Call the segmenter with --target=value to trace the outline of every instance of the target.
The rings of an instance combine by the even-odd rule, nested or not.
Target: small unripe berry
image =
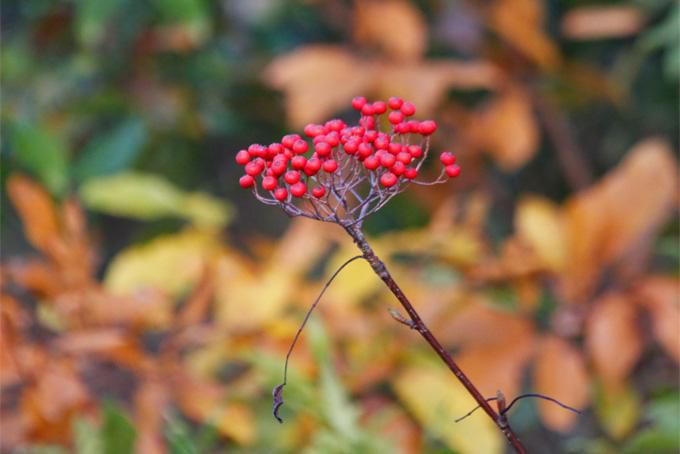
[[[332,173],[336,171],[338,167],[338,165],[336,161],[332,159],[329,159],[324,162],[322,166],[324,171],[329,172],[327,173]]]
[[[297,197],[301,197],[306,193],[307,189],[306,185],[302,182],[298,182],[290,186],[290,191],[293,196]]]
[[[252,176],[248,175],[243,175],[239,180],[239,184],[243,189],[248,188],[253,186],[254,184],[254,179]]]
[[[288,198],[288,191],[284,188],[280,187],[274,190],[274,196],[277,200],[282,201]]]
[[[388,101],[388,104],[391,109],[395,110],[400,109],[403,103],[402,99],[398,97],[390,97]]]
[[[315,145],[315,150],[318,155],[324,157],[330,155],[332,148],[327,142],[320,142]]]
[[[385,102],[381,101],[377,101],[372,104],[373,110],[375,114],[380,115],[384,113],[387,109]]]
[[[365,98],[361,96],[356,96],[358,97],[353,98],[351,102],[352,106],[355,110],[362,110],[362,109],[366,103],[366,99]]]
[[[404,177],[408,179],[414,179],[417,177],[418,173],[418,171],[414,168],[406,168],[404,172]]]
[[[419,125],[418,132],[423,135],[429,135],[433,134],[436,131],[437,127],[437,123],[431,120],[424,120],[426,121],[422,121]]]
[[[263,178],[262,182],[262,186],[264,190],[270,191],[277,187],[277,180],[275,177],[271,176],[267,176]]]
[[[380,183],[385,187],[388,188],[394,186],[397,182],[398,178],[394,174],[390,172],[387,172],[382,175],[380,179]]]
[[[236,155],[235,160],[237,164],[242,165],[242,166],[247,164],[250,160],[250,154],[245,150],[240,150]]]
[[[306,141],[299,139],[294,142],[292,148],[293,152],[297,154],[303,154],[307,152],[308,150],[308,144]]]
[[[444,152],[440,154],[440,160],[444,166],[448,166],[456,163],[456,156],[449,152]]]
[[[391,154],[387,153],[384,153],[380,158],[380,163],[383,167],[388,168],[390,168],[395,164],[396,160],[395,156]]]
[[[374,156],[369,156],[365,159],[363,163],[366,169],[370,170],[374,170],[378,168],[380,164],[380,160],[377,156],[373,155]]]
[[[446,165],[445,170],[446,174],[451,178],[455,178],[455,177],[459,176],[461,169],[459,165],[456,164]]]
[[[311,191],[313,196],[317,198],[322,198],[325,193],[326,192],[325,187],[321,186],[316,186]]]
[[[294,156],[291,160],[291,166],[293,169],[300,170],[304,168],[307,161],[306,157],[297,155],[299,156]]]
[[[415,114],[416,110],[415,106],[413,103],[409,102],[404,102],[400,108],[401,112],[406,116],[411,116]]]
[[[393,111],[388,114],[388,120],[391,124],[396,125],[402,122],[404,118],[404,117],[403,113],[397,110]]]
[[[286,172],[284,176],[284,181],[290,185],[297,183],[300,179],[300,174],[298,171],[292,170],[287,172]]]

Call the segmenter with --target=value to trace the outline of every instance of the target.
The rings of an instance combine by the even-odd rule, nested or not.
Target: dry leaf
[[[534,196],[528,196],[521,199],[516,210],[514,223],[516,232],[519,238],[531,246],[532,250],[539,256],[543,264],[550,270],[558,271],[563,267],[567,253],[562,217],[559,207],[547,199]]]
[[[461,454],[499,454],[504,452],[505,441],[495,425],[486,414],[479,412],[457,424],[452,421],[466,414],[477,405],[475,401],[453,375],[439,365],[413,367],[404,371],[394,380],[393,385],[398,396],[426,431],[444,441],[451,449]]]
[[[547,336],[541,341],[534,369],[534,385],[536,392],[554,398],[567,405],[580,410],[584,408],[590,401],[590,382],[583,357],[580,352],[566,341],[556,336]],[[550,402],[541,400],[537,402],[540,416],[545,425],[553,430],[565,432],[569,430],[579,416]]]
[[[651,239],[655,231],[670,217],[676,194],[678,179],[677,162],[667,142],[656,139],[648,139],[636,145],[621,163],[594,186],[570,199],[565,206],[565,223],[570,251],[561,284],[564,298],[572,302],[585,300],[599,279],[604,267],[617,261],[643,241]]]
[[[576,40],[584,40],[625,37],[636,34],[643,26],[644,18],[640,10],[632,6],[587,6],[570,9],[562,18],[561,25],[561,32],[565,37]]]
[[[635,287],[635,295],[638,302],[649,311],[652,321],[652,326],[655,337],[664,349],[676,362],[680,362],[680,283],[676,278],[655,276],[646,278]]]
[[[637,310],[630,298],[624,295],[611,293],[601,298],[595,303],[586,324],[585,335],[585,347],[593,363],[595,370],[606,386],[610,384],[619,384],[628,376],[637,362],[642,351],[643,341],[638,325],[638,317]]]
[[[134,397],[135,417],[137,436],[135,442],[135,451],[140,453],[149,454],[162,454],[166,452],[165,446],[163,440],[163,428],[164,424],[163,417],[164,410],[168,402],[167,390],[161,381],[153,377],[147,377],[137,390]]]
[[[423,54],[427,45],[427,28],[421,13],[409,2],[402,0],[370,0],[357,2],[356,7],[354,25],[355,40],[362,46],[374,44],[383,50],[388,56],[398,60],[415,60]]]

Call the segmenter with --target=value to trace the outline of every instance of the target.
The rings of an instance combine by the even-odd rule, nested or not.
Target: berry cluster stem
[[[346,230],[360,249],[364,257],[374,271],[381,279],[401,304],[408,314],[411,320],[411,327],[419,332],[446,365],[503,433],[509,443],[518,454],[526,454],[526,450],[508,423],[507,418],[499,412],[495,411],[436,338],[423,321],[409,300],[392,277],[385,265],[376,254],[366,239],[359,225],[345,226]]]

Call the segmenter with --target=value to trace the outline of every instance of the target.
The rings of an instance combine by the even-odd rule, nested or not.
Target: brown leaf
[[[643,340],[637,325],[637,310],[630,298],[626,295],[610,293],[599,299],[594,305],[591,313],[586,323],[585,336],[585,347],[593,363],[596,372],[605,384],[617,384],[622,382],[629,374],[639,359],[643,345]]]
[[[52,199],[46,191],[31,179],[20,174],[14,174],[9,177],[7,184],[8,196],[21,217],[27,239],[38,249],[45,253],[49,251],[59,236],[59,224],[57,214]]]
[[[516,233],[521,240],[529,245],[548,269],[558,271],[563,268],[567,251],[561,211],[557,205],[547,199],[533,196],[528,196],[521,199],[517,207],[514,221]]]
[[[626,37],[637,33],[643,25],[644,19],[640,10],[632,6],[588,6],[574,8],[568,11],[563,17],[560,25],[562,34],[568,38],[576,40],[585,40]]]
[[[168,401],[167,391],[161,380],[159,380],[154,377],[147,377],[138,389],[134,398],[136,430],[137,430],[137,437],[135,441],[135,451],[140,453],[149,454],[164,454],[166,451],[163,441],[163,415],[165,407]]]
[[[206,317],[210,304],[214,298],[216,285],[215,272],[212,266],[206,265],[205,271],[183,307],[177,318],[176,327],[183,327],[198,324]]]
[[[541,341],[533,373],[536,392],[554,398],[567,405],[580,410],[584,408],[590,401],[590,383],[584,360],[580,351],[561,338],[554,336],[547,336]],[[548,401],[541,400],[537,402],[540,417],[546,426],[557,431],[568,431],[579,416]]]
[[[565,226],[570,251],[561,284],[561,290],[565,300],[574,302],[585,300],[600,277],[604,267],[618,261],[633,249],[650,240],[656,231],[671,215],[671,209],[676,199],[676,190],[678,181],[677,162],[667,142],[656,139],[648,139],[635,146],[621,163],[594,186],[572,197],[565,206]]]
[[[427,28],[421,13],[410,3],[403,0],[369,0],[356,3],[354,26],[354,36],[359,45],[365,46],[373,44],[382,49],[389,57],[399,60],[415,60],[423,54],[427,45]]]
[[[25,260],[13,260],[8,263],[5,270],[9,278],[21,287],[32,292],[37,296],[50,298],[55,296],[63,290],[63,283],[58,270],[55,266],[43,260]]]
[[[676,278],[657,276],[645,278],[635,289],[635,295],[638,303],[648,310],[652,320],[653,331],[657,340],[668,354],[674,358],[676,362],[680,362],[680,337],[679,333],[680,321],[680,283]]]
[[[54,341],[54,347],[66,353],[79,354],[106,353],[110,351],[114,351],[128,344],[129,340],[123,331],[115,328],[94,328],[86,330],[76,330],[67,332]]]

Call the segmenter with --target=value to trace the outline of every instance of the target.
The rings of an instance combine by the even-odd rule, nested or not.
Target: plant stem
[[[503,433],[509,443],[518,454],[526,454],[526,450],[510,426],[505,416],[495,411],[470,380],[463,372],[425,324],[409,300],[394,280],[384,264],[377,256],[367,241],[360,227],[354,224],[354,226],[344,227],[362,252],[364,257],[378,276],[379,276],[401,304],[408,314],[412,322],[412,328],[419,332],[437,354],[444,362],[477,402]]]

